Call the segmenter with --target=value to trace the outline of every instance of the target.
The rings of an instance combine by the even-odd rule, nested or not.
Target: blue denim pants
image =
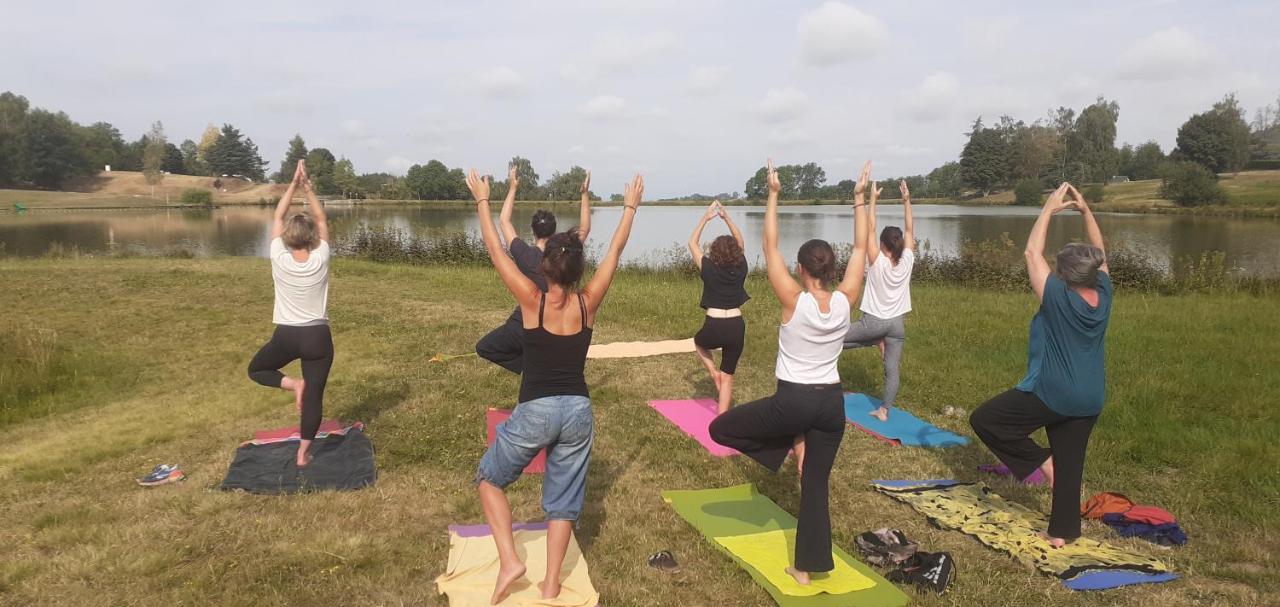
[[[584,500],[586,479],[594,435],[593,417],[589,398],[581,396],[552,396],[520,403],[508,419],[497,426],[495,442],[486,451],[478,466],[477,482],[483,480],[503,489],[521,477],[523,470],[542,448],[547,448],[547,460],[542,489],[542,506],[548,520],[576,521],[581,514]]]

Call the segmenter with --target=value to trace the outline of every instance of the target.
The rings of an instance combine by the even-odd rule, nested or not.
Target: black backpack
[[[926,588],[940,594],[944,592],[953,580],[955,575],[954,561],[948,552],[929,553],[925,552],[917,552],[911,559],[901,564],[899,569],[891,572],[886,576],[887,580],[897,583],[909,582],[919,587]]]

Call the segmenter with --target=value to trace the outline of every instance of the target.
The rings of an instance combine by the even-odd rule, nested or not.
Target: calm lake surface
[[[264,207],[230,207],[201,210],[30,211],[22,214],[0,213],[0,238],[4,254],[15,256],[43,255],[53,247],[77,247],[81,252],[132,251],[162,251],[182,247],[203,255],[263,256],[267,248],[271,209]],[[1280,221],[1272,219],[1154,215],[1099,214],[1099,221],[1111,248],[1124,248],[1141,253],[1160,266],[1207,251],[1224,251],[1229,265],[1252,275],[1280,275]],[[1006,232],[1021,247],[1039,209],[918,205],[914,207],[917,237],[926,251],[955,252],[961,242],[997,239]],[[338,240],[366,226],[397,228],[418,235],[439,235],[461,231],[478,232],[478,220],[468,207],[430,208],[407,206],[329,205],[330,224]],[[641,207],[623,260],[640,262],[662,259],[683,247],[704,207]],[[852,215],[848,206],[780,207],[781,245],[788,257],[808,238],[822,238],[833,242],[852,243]],[[747,239],[748,259],[759,264],[764,207],[729,207],[729,212]],[[619,221],[620,207],[593,209],[590,245],[602,249]],[[1083,238],[1081,217],[1069,214],[1055,218],[1050,235],[1049,249]],[[878,227],[902,224],[902,207],[893,205],[880,208]],[[515,215],[516,228],[526,237],[534,205],[522,203]],[[561,229],[577,224],[577,206],[556,207]],[[703,236],[704,242],[727,232],[722,221],[711,222]]]

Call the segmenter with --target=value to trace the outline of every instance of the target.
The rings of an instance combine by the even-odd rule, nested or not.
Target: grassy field
[[[483,448],[485,407],[513,405],[517,378],[476,358],[429,364],[432,354],[468,352],[479,335],[506,319],[512,303],[490,269],[413,267],[342,260],[335,263],[330,306],[338,354],[326,399],[327,415],[364,421],[378,450],[379,482],[363,492],[272,497],[222,493],[216,489],[236,445],[256,429],[296,423],[289,395],[252,384],[245,374],[248,358],[269,337],[272,294],[269,269],[262,259],[219,258],[190,260],[134,259],[1,260],[0,372],[27,380],[0,382],[6,439],[0,449],[0,605],[284,605],[288,604],[445,605],[432,584],[447,562],[446,524],[483,520],[470,480]],[[835,540],[852,551],[855,534],[883,526],[901,528],[927,550],[953,552],[959,578],[945,597],[910,592],[916,605],[1107,605],[1242,606],[1280,603],[1280,372],[1280,299],[1244,296],[1122,296],[1117,298],[1108,348],[1109,402],[1092,439],[1084,492],[1115,491],[1174,512],[1192,537],[1189,545],[1172,551],[1118,538],[1099,524],[1087,523],[1085,534],[1160,556],[1185,577],[1173,584],[1076,594],[958,533],[933,529],[916,512],[868,489],[871,478],[975,478],[973,467],[991,458],[980,446],[934,451],[888,447],[855,430],[848,431],[831,481]],[[587,370],[598,427],[585,515],[577,532],[605,605],[770,605],[768,595],[664,505],[658,491],[753,482],[788,511],[798,509],[798,485],[792,469],[772,478],[747,460],[711,458],[645,405],[646,399],[708,396],[712,388],[693,355],[589,363]],[[1033,297],[918,285],[904,360],[901,403],[929,420],[971,436],[964,420],[943,415],[946,405],[971,408],[1019,380]],[[597,342],[686,337],[699,326],[696,282],[672,274],[622,273],[596,323]],[[746,311],[749,341],[738,375],[739,401],[771,394],[778,308],[766,285],[753,279]],[[846,388],[879,392],[879,363],[869,350],[844,355],[840,369]],[[184,483],[145,490],[132,481],[160,462],[180,463],[191,477]],[[538,519],[538,479],[522,479],[511,490],[517,519]],[[1047,491],[992,480],[997,492],[1032,507],[1047,509]],[[685,572],[671,578],[645,566],[647,554],[672,549]]]

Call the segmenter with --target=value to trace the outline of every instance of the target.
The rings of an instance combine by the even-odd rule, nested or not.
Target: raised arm
[[[591,279],[583,290],[589,317],[593,319],[595,312],[599,307],[608,291],[619,263],[620,256],[628,240],[635,214],[642,199],[644,187],[643,177],[638,173],[624,189],[624,207],[619,224],[604,256]]]
[[[1102,234],[1090,207],[1082,194],[1072,185],[1068,185],[1069,192],[1074,199],[1074,206],[1079,210],[1083,217],[1087,236],[1091,244],[1103,252],[1103,262],[1098,271],[1109,273],[1109,266],[1106,260],[1106,251]]]
[[[513,165],[509,167],[507,194],[500,213],[500,223],[502,231],[502,235],[507,247],[518,237],[518,233],[511,222],[514,203],[519,183],[517,168]]]
[[[585,242],[590,232],[591,217],[590,206],[590,182],[591,176],[589,170],[581,187],[580,220],[578,228],[580,241]]]
[[[792,276],[778,247],[779,233],[777,213],[777,203],[781,186],[777,173],[770,158],[767,163],[767,181],[768,193],[763,242],[763,250],[765,255],[767,275],[771,285],[781,305],[784,319],[789,319],[792,315],[802,289],[800,285]]]
[[[869,181],[869,185],[863,186],[871,191],[868,215],[868,220],[869,224],[868,229],[873,239],[876,232],[876,216],[878,196],[882,192],[882,188],[875,181]],[[875,262],[880,254],[880,247],[877,244],[865,247],[865,253],[866,265],[870,265]],[[870,160],[864,166],[864,170],[868,179],[870,179],[869,168],[870,170]],[[855,200],[855,218],[856,218],[857,203],[861,200]],[[857,193],[855,188],[855,198]]]
[[[1038,300],[1042,299],[1044,287],[1051,270],[1044,256],[1048,227],[1052,216],[1066,207],[1064,200],[1069,184],[1063,182],[1048,198],[1030,233],[1024,253],[1030,281],[1033,290]]]
[[[331,242],[326,213],[322,204],[318,199],[314,191],[310,180],[303,168],[302,181],[307,202],[320,239],[326,242]],[[299,167],[303,166],[303,162],[299,160]]]
[[[745,250],[745,241],[740,231],[724,208],[723,204],[716,200],[717,212],[720,218],[725,221],[732,235],[738,243],[740,249]]]
[[[900,190],[903,202],[904,214],[904,231],[905,247],[914,252],[916,248],[916,242],[914,236],[912,211],[909,187],[905,180],[900,180]]]
[[[711,202],[703,216],[699,219],[695,228],[687,244],[695,265],[701,271],[704,253],[701,244],[701,236],[707,223],[717,214],[717,202]]]
[[[273,215],[271,230],[271,239],[273,240],[281,236],[284,230],[284,222],[289,210],[296,189],[302,177],[303,171],[303,161],[300,160],[295,167],[295,173],[284,194],[279,200]]]
[[[492,218],[489,199],[490,185],[487,177],[481,179],[473,168],[466,178],[467,185],[477,203],[477,213],[482,237],[490,257],[504,284],[513,295],[522,308],[536,308],[541,291],[538,286],[525,276],[518,268],[503,246]]]
[[[874,220],[869,220],[868,216],[874,217],[874,213],[863,203],[871,172],[871,161],[867,161],[855,186],[854,223],[854,246],[849,258],[845,274],[837,289],[845,295],[851,306],[855,304],[861,296],[866,266],[855,262],[866,257],[867,248],[879,248],[870,246],[868,242]],[[875,201],[875,186],[872,182],[873,197]]]

